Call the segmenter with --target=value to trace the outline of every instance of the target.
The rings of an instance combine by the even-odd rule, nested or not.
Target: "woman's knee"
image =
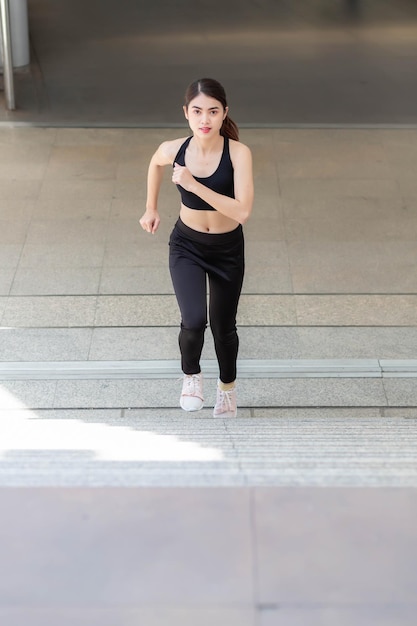
[[[224,345],[233,345],[238,339],[237,331],[236,326],[224,328],[226,327],[219,327],[212,324],[211,328],[213,335],[215,341]]]

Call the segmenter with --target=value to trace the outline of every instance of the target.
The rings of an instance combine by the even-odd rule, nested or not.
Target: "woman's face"
[[[228,108],[224,109],[222,104],[217,100],[202,93],[200,93],[189,103],[188,108],[184,106],[184,114],[194,135],[201,137],[208,137],[219,134],[223,121],[227,114]]]

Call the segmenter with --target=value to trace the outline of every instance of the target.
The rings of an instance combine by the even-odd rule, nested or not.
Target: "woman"
[[[182,370],[184,374],[180,405],[185,411],[196,411],[203,407],[203,384],[200,362],[207,320],[206,280],[209,280],[209,315],[219,367],[219,376],[216,401],[213,416],[218,417],[237,416],[236,385],[236,363],[238,351],[238,337],[236,329],[236,315],[244,274],[244,244],[242,226],[250,216],[253,200],[252,158],[249,148],[238,141],[238,128],[228,115],[228,108],[223,87],[215,79],[204,78],[194,82],[187,88],[183,110],[192,132],[191,136],[161,143],[149,165],[146,211],[139,222],[146,232],[155,234],[160,222],[157,206],[164,166],[173,165],[172,182],[177,185],[181,198],[180,215],[171,235],[169,265],[174,288],[181,314],[181,327],[179,337]]]

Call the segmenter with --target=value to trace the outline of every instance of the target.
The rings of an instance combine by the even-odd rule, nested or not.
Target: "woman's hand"
[[[157,230],[159,226],[160,222],[160,218],[158,212],[155,210],[147,210],[139,221],[139,222],[143,230],[154,235]]]
[[[187,168],[176,163],[174,163],[172,178],[172,183],[179,185],[187,191],[192,191],[191,188],[196,182],[194,178]]]

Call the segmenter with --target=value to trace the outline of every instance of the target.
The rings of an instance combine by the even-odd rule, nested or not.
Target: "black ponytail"
[[[231,139],[238,141],[239,139],[239,131],[238,127],[234,121],[227,115],[223,122],[220,132],[220,134]]]

